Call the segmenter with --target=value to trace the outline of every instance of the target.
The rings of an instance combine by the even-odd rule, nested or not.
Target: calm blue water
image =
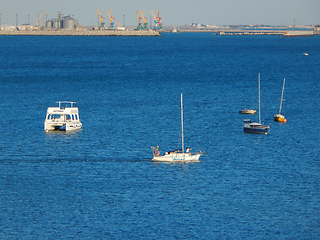
[[[320,239],[320,144],[320,115],[319,106],[320,76],[320,36],[305,38],[281,38],[277,36],[214,36],[210,34],[181,33],[165,34],[161,37],[19,37],[1,36],[0,61],[0,112],[0,239]],[[76,101],[84,129],[73,133],[45,133],[42,129],[47,107],[56,105],[55,101]],[[180,93],[184,93],[185,145],[206,152],[199,163],[179,164],[152,163],[150,147],[159,145],[161,152],[179,148],[180,114]],[[271,125],[270,135],[243,134],[243,119],[248,117],[237,113],[242,108],[258,108],[258,73],[261,73],[261,106],[262,122]],[[283,78],[286,78],[283,112],[288,120],[286,124],[274,122],[273,117],[279,108]],[[256,122],[259,116],[255,115],[250,118]]]

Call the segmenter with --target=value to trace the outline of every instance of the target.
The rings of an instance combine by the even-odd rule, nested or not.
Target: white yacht
[[[255,114],[256,112],[256,110],[250,109],[243,109],[239,111],[239,113],[244,114]]]
[[[59,104],[59,106],[57,107],[48,107],[46,117],[44,124],[44,129],[46,132],[55,130],[62,131],[69,131],[74,130],[81,129],[82,125],[82,124],[79,117],[79,112],[78,107],[76,107],[72,106],[77,102],[63,101],[59,101],[61,102],[55,102]]]
[[[159,146],[155,147],[151,147],[151,152],[152,150],[153,156],[152,161],[167,162],[195,162],[199,161],[200,156],[204,154],[200,150],[200,153],[192,153],[189,151],[193,148],[189,149],[188,147],[186,153],[184,150],[184,141],[183,120],[183,106],[182,93],[181,95],[181,135],[182,149],[180,150],[166,152],[165,154],[161,155],[160,156]]]

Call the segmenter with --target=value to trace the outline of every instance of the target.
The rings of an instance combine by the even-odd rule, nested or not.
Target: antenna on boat
[[[261,124],[260,108],[260,74],[259,72],[258,77],[259,85],[258,83],[259,89],[259,124]]]
[[[181,128],[182,142],[182,153],[184,153],[184,142],[183,127],[183,103],[182,92],[181,95]]]

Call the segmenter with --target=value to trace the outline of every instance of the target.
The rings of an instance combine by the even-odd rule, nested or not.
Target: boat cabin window
[[[62,116],[60,114],[52,114],[51,119],[58,119]]]
[[[78,115],[75,115],[75,119],[78,120]]]
[[[71,120],[71,116],[68,114],[66,114],[66,118],[67,120]]]

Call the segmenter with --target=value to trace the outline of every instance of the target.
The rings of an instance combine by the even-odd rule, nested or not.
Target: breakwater
[[[284,35],[289,30],[273,30],[265,29],[253,30],[233,29],[225,29],[205,30],[184,30],[182,29],[178,31],[181,32],[210,32],[214,35]],[[320,32],[315,31],[314,30],[313,35],[319,35],[320,33]]]
[[[98,30],[100,31],[94,30],[1,30],[0,35],[10,35],[17,36],[21,35],[48,36],[161,36],[161,33],[173,32],[170,30],[155,31],[151,30],[135,30],[131,29],[126,31],[112,30]],[[218,30],[180,30],[177,32],[195,32],[204,33],[209,32],[215,35],[283,35],[288,31],[284,30],[244,30],[220,29]],[[319,30],[318,32],[314,31],[312,35],[318,35],[320,34]]]
[[[18,30],[2,30],[1,32],[0,30],[0,35],[27,36],[32,36],[30,35],[37,36],[161,36],[160,32],[150,30],[150,31],[131,30],[127,31],[105,30],[96,31],[92,30],[58,30],[54,31],[48,30],[37,31],[25,30],[24,31]]]
[[[181,30],[181,32],[211,32],[215,35],[282,35],[287,31],[281,30],[248,30],[230,29],[219,29],[215,30]]]

